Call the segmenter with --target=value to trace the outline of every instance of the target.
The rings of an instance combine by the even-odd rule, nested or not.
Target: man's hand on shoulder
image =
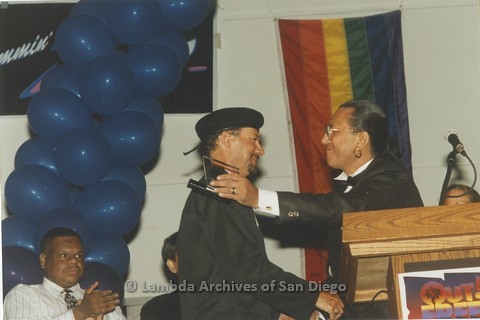
[[[209,184],[215,188],[215,192],[221,197],[234,200],[238,202],[243,205],[254,208],[258,208],[258,190],[248,178],[239,175],[235,173],[228,174],[224,174],[219,176]]]

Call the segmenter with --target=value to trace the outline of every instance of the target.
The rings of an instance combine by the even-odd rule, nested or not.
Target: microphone
[[[445,133],[445,138],[452,146],[454,151],[463,155],[464,156],[466,156],[466,153],[464,149],[464,146],[460,141],[457,134],[457,131],[453,129],[448,129]]]

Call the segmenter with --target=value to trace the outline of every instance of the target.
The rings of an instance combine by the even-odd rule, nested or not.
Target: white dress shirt
[[[57,320],[74,320],[73,310],[68,310],[62,292],[64,289],[45,277],[42,284],[30,285],[20,284],[11,289],[5,298],[4,305],[4,320],[44,320],[48,319]],[[125,316],[122,314],[121,310],[118,306],[114,311],[104,316],[103,320],[126,320]],[[73,291],[73,296],[79,300],[83,299],[84,291],[78,284],[68,289]]]
[[[262,215],[266,215],[271,217],[280,216],[280,211],[278,197],[277,192],[263,189],[258,189],[259,194],[258,197],[258,203],[259,207],[254,209],[255,213]],[[369,166],[373,159],[371,159],[364,164],[355,171],[350,177],[353,177],[359,174],[365,170]],[[344,171],[333,180],[340,180],[347,181],[348,176]],[[344,192],[346,193],[350,191],[352,187],[348,186]]]

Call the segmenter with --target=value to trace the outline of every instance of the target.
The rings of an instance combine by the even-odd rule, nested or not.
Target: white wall
[[[426,205],[433,205],[437,203],[446,168],[446,157],[452,148],[443,138],[446,129],[457,129],[469,155],[478,167],[480,152],[478,123],[480,111],[480,82],[479,0],[411,0],[407,1],[379,0],[371,1],[345,0],[219,0],[216,27],[218,33],[215,54],[215,73],[216,88],[214,96],[218,106],[250,106],[264,113],[267,122],[262,130],[264,144],[267,152],[261,163],[264,176],[257,182],[261,187],[279,190],[296,190],[295,174],[288,132],[287,109],[284,89],[275,18],[325,18],[369,15],[398,9],[402,10],[403,35],[414,176]],[[128,279],[142,282],[164,284],[166,280],[160,270],[161,263],[160,252],[163,239],[177,229],[182,208],[189,190],[185,186],[190,177],[199,177],[199,172],[191,172],[198,164],[198,158],[192,155],[185,157],[181,154],[197,142],[194,125],[201,115],[166,115],[159,162],[155,169],[147,175],[147,196],[137,236],[130,242],[131,264]],[[0,116],[0,175],[2,186],[12,170],[14,155],[20,144],[28,139],[26,118],[22,116]],[[269,256],[277,264],[299,275],[303,275],[302,250],[281,248],[279,240],[266,239]],[[127,304],[141,303],[146,298],[157,294],[138,290],[126,293]],[[457,165],[463,172],[464,182],[470,184],[474,177],[466,158],[457,160]],[[5,204],[2,203],[2,217],[6,216]],[[131,309],[130,319],[138,310]]]

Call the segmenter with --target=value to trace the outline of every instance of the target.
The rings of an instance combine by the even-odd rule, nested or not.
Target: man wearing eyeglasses
[[[376,105],[368,101],[350,101],[341,105],[332,117],[321,140],[326,149],[326,162],[332,168],[341,170],[341,174],[334,179],[334,191],[323,194],[276,192],[258,189],[247,179],[234,174],[221,175],[211,183],[217,193],[222,197],[235,200],[244,205],[254,208],[258,211],[277,217],[280,223],[293,222],[303,222],[329,228],[329,256],[330,272],[334,279],[338,279],[340,266],[342,213],[351,212],[423,206],[422,200],[414,182],[402,165],[387,151],[388,137],[388,125],[385,113]],[[236,190],[234,195],[230,190]]]

